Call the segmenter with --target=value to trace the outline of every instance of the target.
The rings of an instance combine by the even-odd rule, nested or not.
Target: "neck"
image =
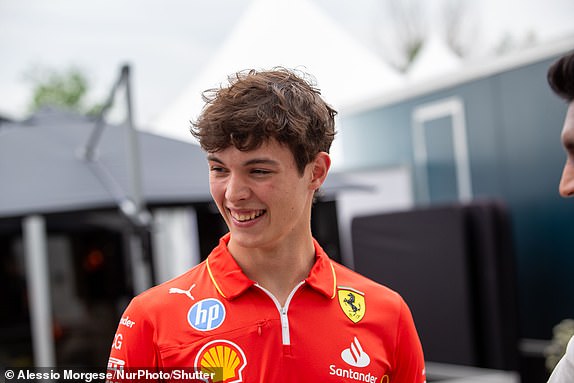
[[[283,307],[292,290],[302,281],[307,278],[315,261],[315,252],[311,235],[307,240],[281,247],[281,248],[266,249],[256,248],[258,249],[239,248],[230,245],[230,251],[236,261],[241,268],[245,275],[273,294]]]

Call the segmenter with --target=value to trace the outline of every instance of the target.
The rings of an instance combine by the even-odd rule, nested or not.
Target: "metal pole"
[[[142,238],[134,233],[129,233],[127,238],[131,267],[133,287],[134,293],[137,294],[141,293],[152,286],[152,281],[149,263],[144,260],[144,250]]]
[[[169,208],[155,209],[153,215],[153,225],[152,236],[153,252],[154,256],[153,260],[155,281],[161,283],[183,273],[200,262],[200,249],[197,222],[197,214],[195,209],[191,207],[187,208]]]
[[[133,113],[129,65],[122,65],[120,77],[114,85],[103,109],[100,114],[96,125],[84,150],[84,159],[94,164],[93,169],[98,177],[114,196],[122,213],[132,222],[136,230],[129,233],[127,242],[135,292],[141,292],[150,287],[152,278],[150,265],[146,257],[143,234],[139,229],[148,227],[151,221],[151,216],[145,207],[142,190],[141,161],[138,140],[139,136],[133,122]],[[127,131],[127,169],[129,177],[129,191],[125,193],[99,163],[95,157],[95,151],[104,129],[104,117],[113,103],[117,92],[123,85],[125,92],[126,115],[124,123]]]
[[[53,329],[51,299],[47,255],[47,243],[44,217],[37,215],[25,217],[23,223],[23,233],[25,250],[27,283],[28,287],[28,297],[30,304],[30,311],[34,359],[36,367],[55,367],[55,348],[53,336]]]
[[[134,208],[134,217],[136,223],[144,227],[150,224],[151,217],[145,208],[142,195],[141,159],[139,147],[139,137],[133,122],[133,112],[131,91],[130,70],[129,65],[123,65],[120,77],[124,80],[126,109],[126,120],[128,139],[128,168],[131,184],[131,189],[130,198]],[[142,237],[143,233],[132,233],[130,236],[130,249],[134,286],[135,292],[141,292],[150,287],[152,284],[150,265],[145,258],[145,251]]]
[[[111,91],[103,107],[98,116],[95,127],[94,127],[82,154],[87,161],[93,161],[95,158],[95,151],[103,132],[105,124],[104,118],[113,103],[116,92],[120,85],[123,80],[123,71],[122,74],[113,86]]]
[[[129,170],[132,188],[131,193],[132,201],[135,206],[137,214],[140,214],[144,208],[142,198],[141,164],[141,158],[139,148],[138,135],[133,122],[133,112],[131,91],[130,68],[127,64],[122,67],[122,73],[121,78],[123,79],[125,87],[125,99],[127,111],[126,122],[128,131],[129,159]]]

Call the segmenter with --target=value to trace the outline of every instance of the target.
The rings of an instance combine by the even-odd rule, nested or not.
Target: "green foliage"
[[[32,98],[29,107],[32,113],[43,107],[53,107],[66,109],[87,114],[93,114],[98,112],[102,108],[97,105],[85,106],[85,97],[89,89],[89,84],[86,75],[80,70],[76,68],[70,68],[65,70],[59,71],[48,69],[36,69],[31,72],[27,76],[34,86]]]
[[[411,64],[413,63],[423,46],[425,41],[422,37],[418,39],[414,39],[407,44],[405,44],[405,53],[407,60],[407,62],[402,70],[402,71],[406,71]]]

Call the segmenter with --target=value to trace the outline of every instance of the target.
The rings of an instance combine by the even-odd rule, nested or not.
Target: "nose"
[[[235,202],[244,200],[248,199],[250,194],[250,190],[249,186],[245,181],[240,175],[234,174],[230,176],[226,185],[225,196],[226,200],[231,202]]]
[[[560,182],[559,188],[559,192],[562,197],[569,197],[574,196],[574,163],[572,159],[567,159],[562,175]]]

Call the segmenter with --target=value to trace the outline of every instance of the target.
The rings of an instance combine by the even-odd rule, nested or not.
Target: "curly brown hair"
[[[248,70],[239,72],[228,77],[229,85],[207,90],[203,93],[203,99],[206,103],[199,118],[192,124],[191,133],[199,142],[202,148],[208,152],[218,152],[232,145],[241,151],[249,151],[257,148],[270,139],[274,139],[288,147],[293,154],[299,173],[303,174],[306,165],[310,163],[319,152],[328,152],[335,135],[334,118],[337,112],[322,99],[320,91],[315,86],[309,75],[302,72],[283,68],[274,68],[267,71]]]
[[[555,93],[566,101],[570,102],[574,101],[574,52],[562,57],[552,64],[547,73],[547,79],[550,86]]]

